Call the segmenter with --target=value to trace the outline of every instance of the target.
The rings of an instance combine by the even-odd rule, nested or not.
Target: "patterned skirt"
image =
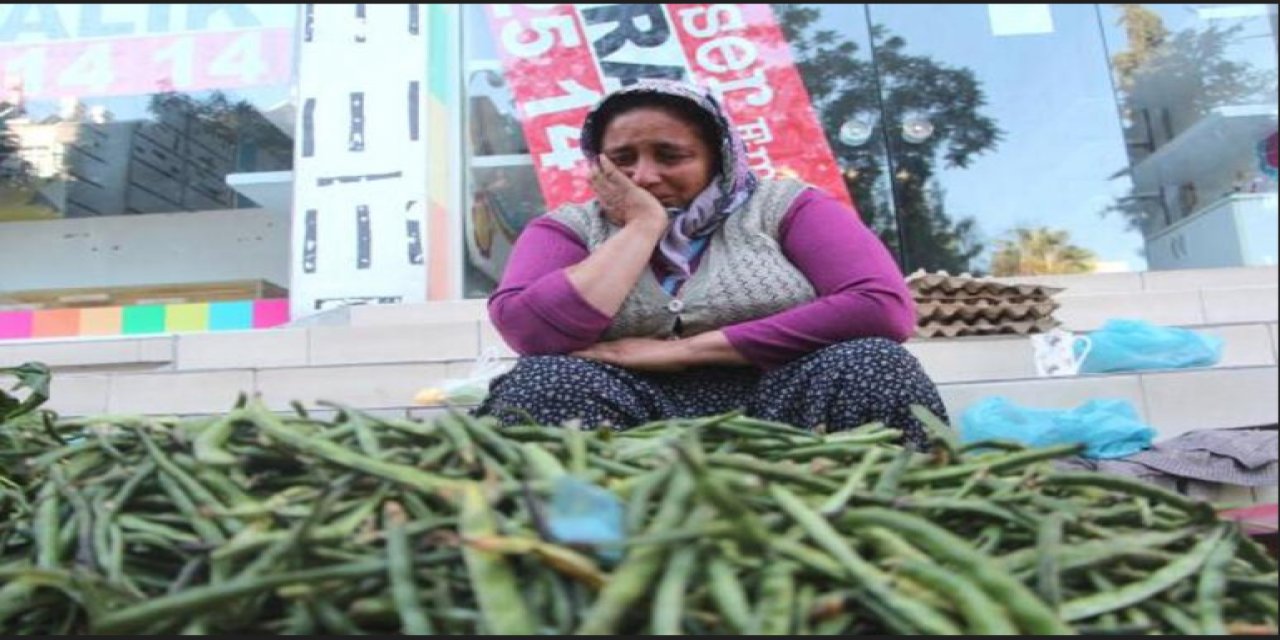
[[[557,424],[576,419],[585,427],[607,426],[622,429],[657,420],[708,416],[744,408],[747,415],[812,429],[822,424],[827,432],[850,429],[876,420],[903,431],[905,441],[926,449],[928,438],[922,425],[910,414],[909,405],[921,404],[946,421],[946,412],[936,388],[915,357],[898,343],[882,338],[865,338],[832,345],[766,373],[747,367],[707,367],[676,373],[639,372],[573,356],[532,356],[521,358],[513,369],[491,381],[489,396],[473,413],[494,416],[503,424]]]

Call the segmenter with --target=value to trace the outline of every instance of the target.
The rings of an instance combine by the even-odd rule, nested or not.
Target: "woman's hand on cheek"
[[[677,372],[685,369],[683,345],[678,341],[653,338],[624,338],[617,340],[597,343],[589,348],[572,353],[571,355],[601,362],[628,369],[655,372]]]
[[[667,214],[661,203],[650,193],[637,185],[604,155],[599,155],[599,165],[592,169],[590,183],[607,219],[614,224],[622,228],[635,222],[665,229],[667,222]]]

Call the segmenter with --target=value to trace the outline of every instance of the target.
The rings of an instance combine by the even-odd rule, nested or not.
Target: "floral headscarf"
[[[663,287],[671,294],[691,275],[691,264],[705,247],[710,237],[723,223],[725,219],[748,201],[758,185],[758,179],[748,166],[745,145],[726,115],[719,101],[705,88],[671,80],[643,79],[634,84],[621,88],[606,96],[592,108],[583,125],[580,146],[589,161],[594,165],[601,150],[594,143],[603,138],[598,119],[603,107],[619,96],[646,93],[662,94],[686,99],[710,114],[719,131],[721,165],[718,176],[684,209],[668,208],[673,221],[658,247],[658,256],[669,275],[662,279]]]

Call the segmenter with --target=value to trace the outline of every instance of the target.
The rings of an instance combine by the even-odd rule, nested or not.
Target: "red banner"
[[[144,94],[156,92],[256,86],[287,83],[291,75],[293,28],[261,28],[130,37],[53,41],[22,45],[0,45],[0,86],[27,99]]]
[[[751,166],[761,177],[797,177],[849,202],[845,185],[782,35],[767,5],[703,4],[561,5],[487,5],[488,15],[548,208],[591,198],[587,164],[578,147],[580,126],[589,108],[605,93],[644,77],[688,79],[716,91],[746,143]]]

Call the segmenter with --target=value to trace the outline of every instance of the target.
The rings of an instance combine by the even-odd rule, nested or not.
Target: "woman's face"
[[[707,187],[716,174],[715,155],[712,149],[700,135],[695,125],[660,107],[638,107],[616,116],[609,122],[602,137],[601,152],[638,186],[652,194],[666,207],[686,208],[698,194]]]

